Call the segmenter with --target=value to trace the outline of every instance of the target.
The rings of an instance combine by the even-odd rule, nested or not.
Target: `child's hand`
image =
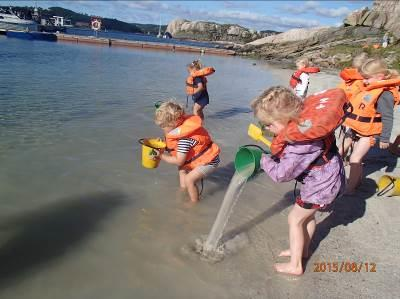
[[[156,149],[152,149],[150,153],[149,154],[149,158],[152,160],[159,160],[161,159],[160,155],[161,157],[161,151]]]
[[[390,144],[388,142],[384,142],[380,141],[379,144],[380,149],[387,149],[388,148]]]

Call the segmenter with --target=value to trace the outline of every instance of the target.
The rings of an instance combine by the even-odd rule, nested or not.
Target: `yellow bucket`
[[[380,196],[384,195],[393,196],[400,195],[400,178],[394,177],[388,175],[384,175],[379,179],[378,184],[378,191],[377,195]]]
[[[144,139],[146,138],[138,140],[141,145],[142,143],[142,166],[150,169],[157,168],[159,163],[159,159],[155,160],[153,160],[151,156],[154,156],[158,153],[154,150],[158,150],[162,152],[163,152],[166,147],[166,146],[165,142],[164,142],[158,138],[154,138]]]

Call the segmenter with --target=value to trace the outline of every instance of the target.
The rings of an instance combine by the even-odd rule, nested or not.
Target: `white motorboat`
[[[8,11],[0,10],[0,30],[6,30],[27,31],[37,31],[37,24],[35,21],[31,20],[26,20],[21,18],[16,15],[11,11]]]

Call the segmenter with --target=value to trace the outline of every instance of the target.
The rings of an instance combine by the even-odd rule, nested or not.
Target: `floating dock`
[[[137,41],[116,39],[98,38],[90,36],[71,35],[58,33],[57,36],[57,41],[78,43],[102,45],[111,47],[112,46],[120,47],[137,48],[146,49],[163,50],[175,52],[191,52],[203,54],[222,55],[232,56],[236,54],[234,50],[219,49],[213,48],[199,47],[184,45],[150,42]]]

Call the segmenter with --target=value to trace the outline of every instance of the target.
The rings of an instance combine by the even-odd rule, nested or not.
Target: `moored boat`
[[[0,10],[0,30],[5,30],[26,31],[37,31],[37,24],[35,21],[31,20],[26,20],[21,18],[16,15],[11,11],[8,11]]]
[[[30,40],[34,40],[53,41],[57,41],[57,37],[56,35],[51,33],[35,32],[27,32],[21,31],[7,30],[6,35],[11,38],[17,38]]]

